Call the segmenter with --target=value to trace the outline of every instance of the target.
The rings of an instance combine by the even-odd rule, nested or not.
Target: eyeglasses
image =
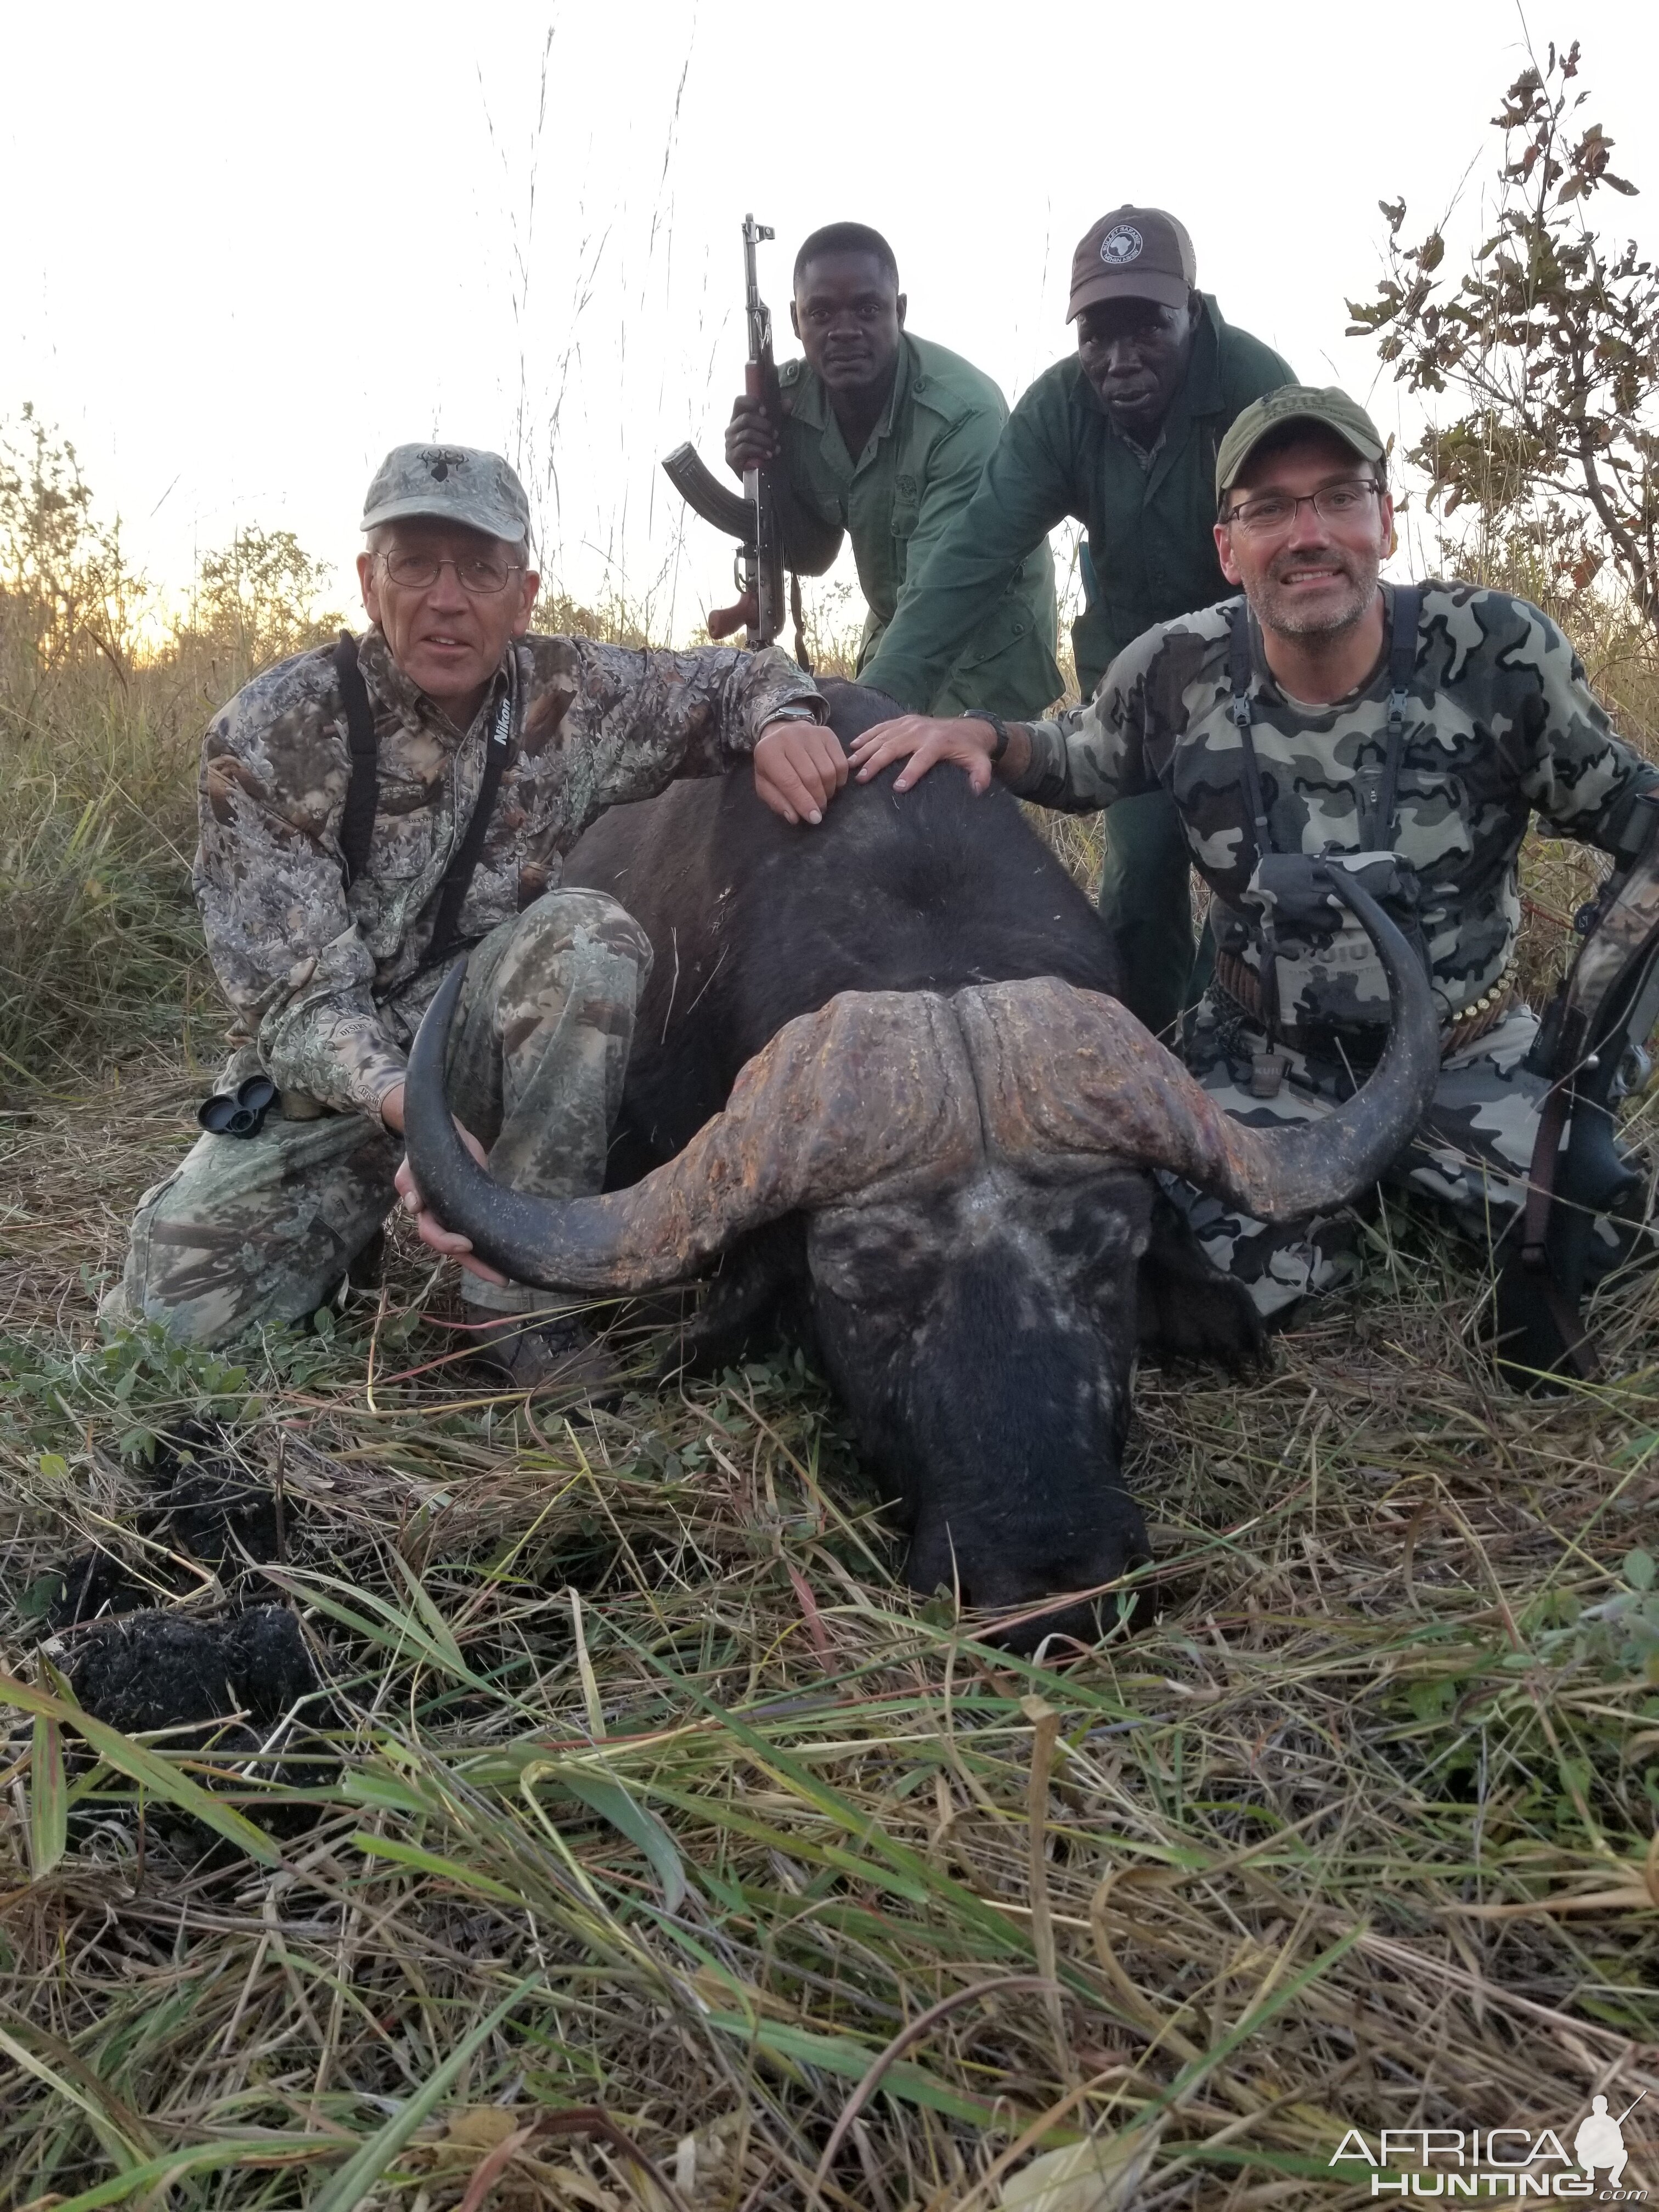
[[[1380,495],[1383,487],[1375,480],[1347,480],[1297,497],[1273,492],[1247,500],[1222,517],[1224,526],[1241,527],[1248,535],[1266,538],[1290,529],[1304,505],[1310,505],[1320,520],[1334,526],[1356,520],[1371,495]]]
[[[435,585],[444,567],[452,568],[461,587],[471,596],[495,596],[505,591],[514,575],[524,573],[522,564],[507,564],[486,556],[469,556],[459,560],[403,550],[381,554],[386,574],[394,583],[407,588],[422,590]]]

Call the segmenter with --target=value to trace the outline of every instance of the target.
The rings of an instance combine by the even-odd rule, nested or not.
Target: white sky
[[[789,263],[807,229],[843,216],[874,222],[896,246],[916,331],[968,354],[1014,395],[1071,344],[1063,314],[1072,245],[1099,213],[1127,198],[1170,207],[1194,234],[1200,283],[1309,380],[1344,380],[1394,424],[1397,403],[1368,345],[1343,339],[1344,297],[1369,289],[1384,228],[1376,202],[1405,193],[1413,240],[1444,209],[1474,160],[1471,198],[1494,165],[1487,119],[1524,58],[1515,0],[1279,1],[1260,9],[1198,0],[1149,7],[857,0],[744,9],[732,0],[392,5],[111,6],[7,10],[0,162],[0,420],[29,399],[75,440],[103,513],[118,511],[139,562],[173,588],[241,523],[289,528],[347,582],[363,486],[388,445],[428,434],[501,448],[520,462],[541,519],[545,570],[581,597],[611,577],[632,596],[654,592],[657,629],[684,636],[725,589],[730,552],[679,507],[656,461],[689,434],[719,466],[720,430],[742,376],[739,219],[750,206],[779,234],[762,262],[784,350]],[[1575,0],[1559,23],[1529,14],[1540,52],[1553,31],[1580,37],[1590,104],[1642,198],[1598,198],[1597,216],[1659,251],[1659,9],[1645,0]]]

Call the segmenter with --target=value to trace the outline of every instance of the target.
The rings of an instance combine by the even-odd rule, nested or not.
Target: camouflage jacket
[[[378,627],[360,641],[360,665],[377,725],[378,800],[368,867],[347,890],[339,839],[349,766],[345,715],[330,647],[296,655],[255,678],[215,718],[204,737],[198,789],[199,842],[193,878],[213,968],[236,1014],[232,1042],[256,1043],[261,1065],[283,1090],[305,1092],[325,1107],[378,1114],[380,1100],[402,1079],[407,1045],[441,974],[425,967],[442,877],[477,803],[488,735],[502,688],[517,688],[516,736],[459,923],[461,945],[470,945],[559,882],[562,856],[606,807],[654,795],[680,774],[719,774],[747,752],[774,712],[796,702],[825,711],[811,683],[781,652],[632,650],[571,637],[532,635],[514,643],[478,714],[465,734],[400,672]]]
[[[1459,583],[1425,585],[1390,846],[1415,877],[1416,913],[1443,1020],[1478,999],[1510,964],[1520,922],[1517,858],[1532,811],[1557,831],[1605,847],[1631,795],[1659,775],[1613,734],[1568,641],[1540,611],[1519,598]],[[1013,787],[1024,797],[1061,810],[1086,811],[1161,784],[1176,798],[1194,862],[1217,896],[1212,913],[1218,947],[1261,969],[1262,912],[1249,896],[1256,852],[1229,670],[1228,603],[1152,628],[1117,656],[1090,702],[1031,726],[1031,766]],[[1318,708],[1290,700],[1268,675],[1253,621],[1252,726],[1273,844],[1279,853],[1359,852],[1363,842],[1356,777],[1379,770],[1387,747],[1388,649],[1370,681],[1347,699]],[[1295,947],[1278,975],[1285,1018],[1370,1019],[1387,1017],[1387,988],[1364,935],[1351,920],[1316,948]],[[1383,586],[1391,631],[1394,593]]]

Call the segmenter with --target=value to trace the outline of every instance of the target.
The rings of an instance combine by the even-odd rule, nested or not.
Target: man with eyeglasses
[[[159,1318],[197,1345],[218,1346],[259,1323],[295,1321],[322,1306],[375,1237],[396,1199],[406,1054],[422,1012],[453,961],[471,954],[450,1069],[450,1094],[502,1181],[553,1197],[599,1189],[650,945],[632,917],[602,893],[559,887],[561,857],[606,807],[654,795],[680,774],[718,774],[760,747],[785,780],[843,760],[811,682],[781,652],[634,650],[530,630],[538,587],[523,486],[501,456],[438,443],[394,448],[369,486],[357,572],[370,627],[362,637],[299,654],[257,677],[212,720],[203,745],[195,883],[210,957],[235,1016],[222,1097],[280,1097],[266,1114],[221,1112],[177,1171],[142,1199],[110,1318]],[[603,1384],[608,1364],[567,1305],[479,1272],[463,1241],[422,1216],[428,1241],[464,1260],[471,1337],[516,1386]]]
[[[1273,857],[1336,854],[1383,898],[1422,948],[1442,1019],[1443,1074],[1416,1140],[1391,1172],[1395,1184],[1434,1200],[1483,1246],[1520,1218],[1549,1080],[1523,1065],[1538,1030],[1516,981],[1519,848],[1534,812],[1547,830],[1617,853],[1659,774],[1614,736],[1567,639],[1540,610],[1510,594],[1462,583],[1382,584],[1379,571],[1395,541],[1383,442],[1366,412],[1340,390],[1285,386],[1241,413],[1217,456],[1215,545],[1223,571],[1242,596],[1150,630],[1115,658],[1089,702],[1037,724],[907,717],[866,733],[850,756],[861,779],[908,755],[902,789],[943,759],[963,765],[980,790],[996,775],[1027,799],[1073,811],[1154,788],[1170,795],[1194,864],[1211,887],[1218,949],[1213,981],[1187,1021],[1182,1056],[1229,1113],[1256,1125],[1320,1118],[1376,1065],[1387,1034],[1389,998],[1379,961],[1354,919],[1313,934],[1276,904]],[[1352,1214],[1270,1230],[1170,1179],[1167,1188],[1211,1258],[1245,1284],[1266,1318],[1352,1272],[1358,1237]],[[1596,1221],[1592,1274],[1631,1249],[1633,1219]]]
[[[1194,244],[1183,224],[1163,210],[1123,205],[1098,220],[1079,241],[1073,257],[1066,320],[1076,325],[1076,354],[1042,373],[1017,402],[973,495],[942,535],[920,579],[911,585],[862,678],[908,707],[927,712],[945,672],[1022,562],[1068,516],[1084,524],[1085,608],[1071,629],[1079,690],[1088,699],[1113,657],[1152,625],[1212,603],[1225,588],[1212,542],[1214,465],[1220,441],[1240,410],[1293,374],[1276,352],[1224,319],[1214,298],[1198,290]],[[1126,1004],[1153,1030],[1171,1035],[1188,986],[1194,953],[1188,866],[1179,825],[1166,794],[1155,790],[1118,800],[1105,815],[1101,911],[1121,952]],[[985,690],[972,703],[999,705]]]

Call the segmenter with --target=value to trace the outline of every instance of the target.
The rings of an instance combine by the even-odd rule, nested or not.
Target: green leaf
[[[60,1863],[66,1847],[68,1802],[60,1723],[56,1717],[37,1712],[34,1717],[29,1791],[31,1865],[37,1880]]]
[[[55,1481],[63,1481],[68,1479],[70,1470],[66,1460],[54,1450],[41,1453],[38,1462],[40,1473],[47,1479]]]
[[[457,2046],[422,2086],[374,2136],[364,2143],[310,2206],[309,2212],[353,2212],[395,2156],[443,2100],[451,2085],[507,2015],[543,1978],[540,1969],[527,1977]]]
[[[1625,1557],[1621,1571],[1625,1580],[1636,1590],[1645,1593],[1654,1589],[1656,1576],[1656,1562],[1654,1557],[1645,1550],[1633,1549]]]
[[[506,1905],[522,1906],[525,1901],[519,1893],[459,1862],[368,1831],[359,1831],[350,1838],[367,1855],[379,1857],[441,1877],[466,1891]]]
[[[280,1853],[270,1838],[245,1815],[222,1802],[184,1774],[164,1754],[135,1742],[109,1725],[94,1718],[67,1698],[52,1695],[0,1671],[0,1701],[64,1724],[82,1738],[106,1764],[204,1824],[264,1864],[276,1868],[282,1863]]]
[[[688,1890],[684,1863],[669,1831],[658,1817],[637,1802],[619,1783],[596,1776],[586,1769],[562,1767],[556,1772],[560,1784],[611,1823],[644,1854],[661,1883],[665,1909],[671,1914],[678,1913]]]
[[[162,2185],[152,2201],[161,2201],[167,2185],[187,2175],[246,2165],[262,2167],[297,2164],[335,2156],[340,2148],[337,2139],[308,2136],[302,2138],[264,2135],[244,2140],[224,2140],[179,2148],[131,2167],[118,2176],[70,2197],[52,2199],[53,2212],[99,2212],[99,2208],[117,2204],[141,2191],[155,2191],[158,2183]]]
[[[822,2034],[787,2023],[710,2012],[703,2023],[758,2048],[792,2072],[800,2065],[810,2065],[851,2080],[861,2080],[877,2059],[877,2051],[850,2037]],[[883,2074],[881,2086],[884,2093],[915,2105],[936,2110],[981,2129],[1008,2125],[1006,2102],[1000,2107],[965,2096],[917,2065],[900,2060]]]

